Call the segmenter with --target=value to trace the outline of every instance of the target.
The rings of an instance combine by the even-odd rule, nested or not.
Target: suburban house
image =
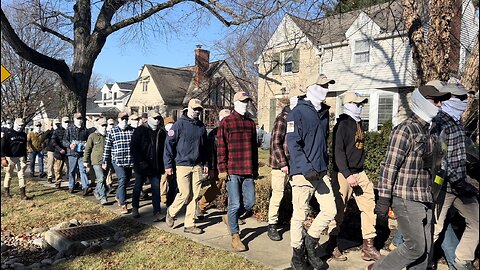
[[[181,116],[183,110],[187,105],[189,100],[193,98],[200,99],[205,108],[201,118],[208,127],[215,125],[217,121],[218,111],[224,108],[233,108],[233,97],[235,92],[242,91],[250,92],[252,88],[251,84],[235,76],[225,60],[210,62],[209,58],[210,52],[198,46],[195,50],[195,65],[177,68],[173,68],[147,64],[142,67],[136,84],[127,104],[128,109],[132,112],[137,112],[140,114],[152,109],[157,109],[164,116],[171,116],[175,119]]]
[[[319,74],[324,74],[337,82],[330,86],[326,102],[330,107],[331,119],[335,120],[342,112],[341,100],[345,91],[354,90],[362,96],[368,97],[369,102],[364,108],[362,117],[365,121],[365,130],[377,131],[385,122],[390,121],[395,125],[402,121],[409,112],[409,96],[414,88],[414,69],[411,50],[403,23],[402,6],[400,1],[389,2],[363,9],[312,20],[308,20],[287,14],[277,27],[257,61],[259,73],[258,86],[258,123],[265,126],[265,130],[271,130],[275,117],[282,109],[279,105],[279,99],[304,94],[305,88],[314,83]],[[458,65],[462,68],[469,53],[473,47],[478,34],[478,18],[475,14],[475,9],[471,1],[463,0]]]
[[[122,82],[108,83],[104,85],[98,93],[87,101],[87,109],[86,113],[87,119],[87,127],[93,126],[93,120],[99,117],[103,117],[112,118],[116,119],[118,112],[126,110],[126,105],[129,98],[135,86],[136,81],[128,81]]]

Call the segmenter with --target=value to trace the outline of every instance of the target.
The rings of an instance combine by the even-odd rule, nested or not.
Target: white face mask
[[[463,114],[467,107],[467,99],[463,100],[463,101],[455,97],[453,97],[448,100],[443,102],[442,103],[441,109],[457,121],[461,120],[461,115]]]
[[[327,88],[324,88],[316,84],[307,87],[306,100],[310,100],[312,104],[318,112],[321,108],[321,104],[326,98],[326,97],[328,90]]]
[[[10,129],[13,128],[13,124],[11,123],[7,123],[6,126],[6,128]]]
[[[169,124],[165,125],[165,128],[167,132],[170,130],[173,125],[173,123],[167,123]]]
[[[109,124],[107,127],[107,132],[111,130],[112,128],[113,130],[114,124]]]
[[[234,110],[241,115],[245,115],[245,114],[247,110],[248,102],[236,101],[234,103]]]
[[[129,122],[128,122],[131,127],[136,128],[139,126],[139,120],[129,120]]]
[[[420,93],[418,89],[415,89],[412,93],[412,105],[411,110],[419,117],[428,123],[431,123],[432,119],[437,115],[440,109],[441,108],[437,107],[428,100]]]
[[[158,127],[160,120],[158,119],[156,119],[152,117],[148,117],[147,122],[147,123],[152,130],[156,130]]]
[[[197,111],[190,108],[188,108],[187,112],[187,116],[190,118],[194,119],[198,119],[201,113],[201,111]]]
[[[37,126],[36,125],[33,129],[34,132],[39,133],[41,128],[42,127]]]
[[[83,120],[81,119],[74,119],[74,125],[78,128],[80,128],[82,126],[83,122]]]
[[[65,129],[67,129],[69,124],[70,123],[64,122],[60,125]]]
[[[55,124],[51,127],[53,127],[53,130],[57,130],[59,127],[59,125],[57,124]]]
[[[18,125],[15,123],[14,122],[13,129],[14,131],[19,132],[23,129],[23,126],[19,125]]]
[[[123,119],[118,119],[118,127],[123,130],[125,130],[126,129],[128,125],[128,121],[126,119],[122,120]]]
[[[354,103],[347,103],[343,105],[344,109],[344,113],[352,117],[356,122],[360,122],[361,118],[360,117],[363,107],[362,105],[358,106]]]
[[[104,136],[105,136],[107,129],[107,127],[105,126],[98,126],[97,128],[97,132]]]

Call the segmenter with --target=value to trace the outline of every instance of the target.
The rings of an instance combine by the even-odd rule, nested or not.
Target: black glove
[[[374,210],[374,212],[377,216],[379,218],[386,219],[387,217],[389,208],[391,203],[390,202],[390,198],[380,197],[379,198],[376,203]]]
[[[479,192],[474,186],[467,182],[463,180],[459,180],[455,182],[452,182],[451,184],[452,188],[460,195],[464,197],[472,197],[476,196],[477,197],[479,196]]]
[[[319,174],[314,170],[309,170],[304,176],[307,180],[311,181],[315,181],[319,180]]]

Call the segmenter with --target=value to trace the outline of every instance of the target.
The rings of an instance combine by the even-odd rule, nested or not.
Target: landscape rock
[[[65,256],[77,256],[82,254],[86,248],[86,246],[78,242],[75,242],[70,245],[70,246],[65,252]]]
[[[41,268],[42,267],[42,263],[34,263],[29,266],[30,269],[37,268]]]
[[[25,269],[25,265],[21,263],[17,262],[14,263],[10,266],[12,267],[16,270],[20,270]]]
[[[55,260],[52,265],[56,265],[64,261],[66,261],[66,258],[61,258],[56,260]]]
[[[79,226],[80,224],[80,222],[76,219],[72,219],[68,222],[72,225]]]
[[[42,265],[51,265],[53,262],[53,260],[51,259],[46,258],[48,259],[43,259],[41,262]]]
[[[98,245],[93,245],[91,246],[86,249],[85,250],[82,255],[87,255],[97,253],[101,251],[102,249],[102,247]]]
[[[56,230],[68,228],[70,227],[70,223],[68,222],[62,222],[58,224],[51,228],[54,230]]]
[[[5,243],[1,242],[1,251],[2,253],[8,250],[8,247]]]

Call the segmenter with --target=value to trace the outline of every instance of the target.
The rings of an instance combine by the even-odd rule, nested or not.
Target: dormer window
[[[104,92],[102,96],[102,100],[108,99],[107,98],[107,94],[105,93]]]
[[[354,44],[354,50],[353,63],[356,64],[368,64],[370,59],[370,44],[369,40],[356,40]]]
[[[283,72],[286,73],[292,72],[293,64],[293,52],[291,51],[287,51],[283,53],[283,58],[284,68]]]
[[[113,95],[113,100],[116,100],[117,98],[117,93],[116,91]]]

